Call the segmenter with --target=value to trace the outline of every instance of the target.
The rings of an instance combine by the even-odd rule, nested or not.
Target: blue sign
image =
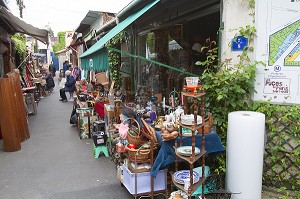
[[[248,39],[242,36],[237,36],[236,38],[232,39],[232,51],[241,51],[246,47],[248,46]]]

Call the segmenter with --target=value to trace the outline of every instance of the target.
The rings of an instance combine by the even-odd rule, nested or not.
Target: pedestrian
[[[65,73],[68,69],[69,70],[70,65],[69,64],[69,60],[65,60],[65,62],[63,64],[63,77],[65,77]]]
[[[55,77],[56,69],[53,63],[53,62],[52,60],[49,66],[49,71],[51,74],[53,79]]]
[[[60,95],[61,99],[59,99],[59,101],[66,102],[68,101],[66,96],[66,92],[73,93],[75,90],[75,84],[76,82],[74,78],[71,74],[71,71],[70,70],[66,70],[65,74],[66,78],[65,87],[61,89],[60,90]]]

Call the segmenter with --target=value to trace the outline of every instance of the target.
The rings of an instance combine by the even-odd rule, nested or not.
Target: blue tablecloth
[[[176,141],[177,141],[179,147],[179,135],[175,140],[175,141],[173,140],[167,142],[163,142],[161,136],[160,137],[161,132],[157,130],[156,134],[158,141],[158,142],[161,146],[150,173],[151,173],[151,175],[155,177],[158,171],[165,168],[170,164],[175,162],[175,152],[173,147]],[[210,133],[205,135],[205,149],[207,154],[210,154],[217,155],[225,151],[225,149],[219,137],[216,132],[212,132]],[[196,146],[201,149],[202,143],[202,136],[203,135],[199,134],[195,136],[196,144]],[[184,146],[191,146],[191,137],[183,137],[182,144]]]

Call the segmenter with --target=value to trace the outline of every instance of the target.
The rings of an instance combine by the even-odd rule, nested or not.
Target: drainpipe
[[[116,18],[120,18],[122,16],[126,13],[129,12],[129,11],[140,3],[144,1],[145,0],[134,0],[124,8],[117,14]]]

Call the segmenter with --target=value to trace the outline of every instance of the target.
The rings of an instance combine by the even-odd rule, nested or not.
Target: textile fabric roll
[[[233,194],[231,198],[234,199],[261,199],[263,163],[264,147],[265,123],[265,115],[261,113],[248,111],[238,111],[229,113],[228,118],[228,122],[226,164],[227,169],[226,178],[226,183],[227,189],[234,193],[240,193],[238,194]]]

